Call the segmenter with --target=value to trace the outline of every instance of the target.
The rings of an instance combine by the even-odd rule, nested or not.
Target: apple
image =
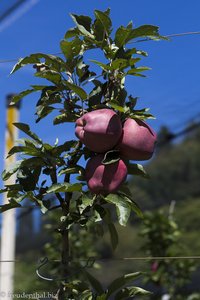
[[[112,149],[116,145],[119,140],[122,133],[122,126],[121,121],[118,115],[111,109],[99,109],[87,113],[83,115],[83,116],[76,120],[76,126],[75,133],[77,137],[81,140],[86,147],[92,151],[99,153],[103,153]]]
[[[120,150],[121,157],[132,160],[147,160],[151,158],[153,154],[157,137],[156,134],[150,126],[143,121],[134,119],[128,118],[124,123],[122,136],[121,137],[118,144],[117,143],[116,149]]]
[[[104,156],[103,154],[99,154],[89,159],[86,166],[85,173],[85,177],[89,188],[92,193],[97,194],[104,194],[113,193],[117,191],[120,187],[122,183],[126,180],[127,174],[127,169],[126,165],[122,159],[118,161],[111,164],[105,165],[102,162]]]

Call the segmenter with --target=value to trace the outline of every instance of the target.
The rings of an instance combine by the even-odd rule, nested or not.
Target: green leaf
[[[51,70],[43,70],[45,71],[37,72],[36,71],[35,76],[38,77],[47,79],[47,80],[56,84],[59,84],[61,81],[61,76],[57,71]]]
[[[139,73],[144,71],[151,70],[151,68],[144,66],[143,66],[136,68],[132,68],[128,71],[127,72],[126,74],[130,75],[134,75],[135,73]]]
[[[59,176],[63,174],[80,174],[80,175],[84,174],[85,170],[82,166],[78,166],[78,164],[76,167],[66,168],[61,169],[58,173],[58,177]]]
[[[94,198],[91,198],[85,194],[83,194],[81,198],[81,202],[82,202],[79,206],[79,210],[81,214],[82,214],[82,213],[87,207],[91,207],[92,206],[94,202]]]
[[[58,184],[54,184],[47,189],[46,194],[52,193],[63,192],[67,192],[82,191],[82,184],[78,183],[73,184],[65,183],[56,183]]]
[[[118,234],[114,224],[112,223],[108,223],[108,227],[110,235],[110,237],[112,245],[113,250],[116,249],[116,248],[118,244]]]
[[[81,293],[82,300],[92,300],[93,298],[92,291],[88,290],[86,290],[82,292]]]
[[[6,211],[14,208],[21,207],[21,205],[15,201],[11,199],[8,204],[0,205],[0,213],[2,213]]]
[[[43,105],[39,105],[38,107],[37,105],[36,115],[39,117],[36,119],[36,123],[37,123],[42,119],[48,115],[54,110],[55,110],[55,108],[51,106]]]
[[[95,60],[91,59],[90,60],[90,61],[96,64],[102,68],[103,70],[107,71],[111,70],[111,67],[110,66]]]
[[[75,122],[77,120],[77,116],[72,113],[71,114],[69,113],[64,113],[62,114],[61,114],[55,117],[53,121],[54,126],[55,125],[58,125],[62,123],[69,122]]]
[[[116,210],[119,222],[120,225],[122,226],[126,226],[127,223],[130,216],[131,209],[129,204],[127,203],[123,203],[121,202],[120,204],[116,205]]]
[[[109,285],[107,294],[108,298],[110,296],[125,285],[141,276],[142,273],[140,272],[136,272],[134,273],[130,273],[116,279]]]
[[[14,146],[9,152],[7,158],[17,153],[23,153],[25,155],[37,156],[41,156],[42,155],[40,150],[35,147],[33,148],[34,147],[24,146]]]
[[[130,202],[129,201],[131,201],[131,203],[130,206],[131,204],[131,210],[135,212],[136,213],[138,217],[142,219],[143,218],[143,214],[140,208],[136,202],[132,199],[129,197],[125,197],[125,199],[126,201],[127,199],[130,204]]]
[[[89,107],[93,107],[92,106],[101,104],[101,100],[103,95],[103,87],[100,83],[100,85],[95,86],[95,88],[91,91],[89,95],[88,102]]]
[[[132,29],[131,33],[129,37],[129,41],[136,38],[140,37],[159,38],[160,36],[158,31],[159,29],[159,27],[152,25],[143,25],[137,28],[133,29]]]
[[[60,47],[62,51],[66,58],[66,59],[71,60],[75,57],[80,54],[83,42],[77,37],[71,41],[62,40],[60,44]]]
[[[60,156],[63,152],[67,152],[68,151],[72,148],[75,148],[77,145],[78,141],[74,140],[70,140],[66,142],[65,143],[54,148],[52,154],[56,156]]]
[[[136,54],[141,55],[147,57],[148,55],[149,54],[145,51],[141,50],[136,50]]]
[[[18,161],[14,164],[15,165],[10,166],[10,168],[3,171],[2,174],[2,179],[5,181],[9,179],[13,174],[17,172],[18,168],[19,169],[22,162],[22,160]]]
[[[128,75],[132,75],[133,76],[145,78],[146,76],[146,75],[135,72],[134,73],[134,69],[130,70],[125,74]]]
[[[107,165],[112,164],[120,160],[120,154],[119,150],[111,150],[107,152],[104,156],[103,161],[102,159],[102,164]]]
[[[32,191],[28,191],[30,192],[27,192],[27,198],[28,198],[39,206],[40,206],[40,209],[43,214],[45,214],[49,209],[50,208],[50,204],[48,200],[44,200],[44,201],[35,197]]]
[[[29,56],[24,58],[20,58],[18,62],[14,66],[10,73],[11,74],[12,74],[18,70],[22,67],[28,64],[32,64],[39,63],[40,61],[39,57],[36,55],[37,56],[33,55],[31,55]]]
[[[129,65],[129,61],[128,59],[118,58],[114,60],[113,61],[111,65],[112,70],[123,70],[125,68],[129,67],[130,63]]]
[[[129,111],[129,107],[125,106],[127,105],[121,106],[119,105],[117,101],[116,102],[114,101],[110,101],[109,104],[112,108],[118,111],[123,113],[127,113]]]
[[[132,30],[129,28],[123,27],[125,26],[120,26],[117,30],[115,36],[115,41],[116,45],[120,48],[126,44]]]
[[[81,15],[80,16],[73,14],[71,14],[71,16],[73,20],[77,26],[78,29],[82,35],[88,37],[92,39],[94,39],[94,35],[90,33],[91,21],[92,21],[90,17]]]
[[[25,167],[33,168],[33,169],[38,166],[44,166],[46,165],[44,160],[42,159],[44,158],[38,157],[32,157],[30,158],[26,158],[26,159],[22,161],[21,165],[22,167],[27,166]]]
[[[139,287],[127,287],[123,289],[118,292],[115,296],[115,300],[121,300],[125,299],[124,300],[130,297],[132,298],[134,296],[139,295],[144,296],[152,294],[152,293]]]
[[[78,28],[74,27],[76,28],[70,28],[65,34],[65,39],[68,39],[79,35],[79,31]]]
[[[8,189],[6,188],[2,189],[0,189],[0,194],[7,192]]]
[[[10,104],[12,105],[17,103],[18,102],[23,98],[28,95],[36,91],[35,89],[29,89],[24,91],[23,91],[17,94],[12,97],[12,100]]]
[[[101,22],[101,21],[97,19],[96,18],[92,27],[94,33],[95,39],[99,42],[101,41],[102,43],[105,39],[105,35],[106,33],[104,27]]]
[[[39,204],[41,212],[44,214],[48,211],[50,207],[49,208],[49,203],[47,201],[43,201],[39,199],[37,199],[37,203]]]
[[[5,184],[6,190],[9,191],[13,191],[17,192],[22,191],[22,186],[19,184],[7,184],[9,185]]]
[[[141,176],[145,178],[149,178],[149,176],[142,165],[140,164],[132,164],[130,163],[127,165],[128,169],[128,174]]]
[[[103,288],[101,284],[98,280],[85,270],[83,270],[83,271],[86,276],[92,287],[97,293],[101,295],[101,294],[105,293],[104,292]]]
[[[128,195],[125,193],[121,191],[118,191],[118,193],[124,200],[125,201],[128,203],[129,203],[130,206],[132,211],[136,213],[139,218],[143,218],[143,214],[140,208],[136,202],[132,199],[130,195]]]
[[[41,91],[46,88],[48,87],[45,85],[31,85],[32,88],[36,91]]]
[[[58,70],[59,70],[65,67],[65,62],[59,57],[52,55],[45,54],[41,53],[37,53],[35,54],[31,54],[31,55],[24,58],[20,58],[13,68],[10,74],[12,74],[21,68],[28,64],[35,64],[40,63],[40,59],[44,58],[45,60],[46,58],[46,64],[50,65]]]
[[[110,194],[104,198],[107,202],[115,205],[116,206],[116,210],[118,219],[120,225],[125,226],[126,226],[128,220],[131,212],[131,204],[127,201],[124,200],[123,197],[120,196],[116,194]]]
[[[13,125],[25,133],[36,141],[40,144],[42,144],[42,140],[34,133],[31,131],[29,125],[28,125],[24,123],[13,123]]]
[[[39,166],[35,167],[32,171],[32,169],[25,166],[24,167],[20,166],[17,173],[17,178],[20,184],[23,188],[24,192],[25,190],[26,192],[35,190],[36,185],[38,181],[41,171],[41,166]]]
[[[71,90],[74,92],[83,100],[87,99],[88,96],[86,92],[80,87],[67,81],[65,81],[65,85]]]
[[[146,112],[150,111],[149,110],[149,108],[146,108],[138,110],[134,110],[130,113],[129,117],[138,120],[136,119],[142,120],[151,119],[155,119],[155,117],[151,114]]]
[[[100,10],[95,10],[94,12],[97,20],[99,20],[104,28],[107,35],[107,36],[111,33],[112,29],[111,26],[112,28],[112,23],[110,18],[108,14],[109,13],[109,9],[106,14],[106,12],[98,11]]]

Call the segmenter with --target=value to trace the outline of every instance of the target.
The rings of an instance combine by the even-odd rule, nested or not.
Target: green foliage
[[[169,294],[172,299],[182,299],[185,295],[185,291],[181,292],[181,288],[184,288],[186,284],[190,281],[191,272],[195,271],[195,266],[192,260],[175,259],[171,260],[170,258],[183,256],[183,247],[180,241],[180,236],[181,234],[176,223],[171,213],[167,216],[161,211],[151,212],[145,213],[144,217],[143,230],[141,231],[141,235],[146,238],[146,242],[143,246],[143,248],[149,257],[155,257],[155,259],[150,260],[150,269],[152,270],[145,274],[145,282],[152,283],[157,287],[157,294],[155,294],[149,299],[160,299],[164,289]],[[156,259],[156,257],[161,257],[162,259]]]
[[[107,202],[115,205],[116,207],[116,211],[118,219],[120,225],[125,226],[126,226],[126,224],[130,215],[131,211],[133,211],[140,217],[142,217],[142,213],[139,207],[138,206],[130,197],[123,193],[119,193],[117,194],[110,194],[106,197],[104,198]]]
[[[152,116],[145,113],[145,110],[137,111],[131,111],[127,108],[124,110],[126,99],[121,99],[122,92],[128,94],[124,88],[124,82],[126,75],[145,76],[140,73],[150,68],[134,65],[141,59],[138,55],[146,56],[146,53],[135,48],[128,48],[127,43],[135,39],[142,37],[147,37],[151,39],[162,39],[158,32],[158,27],[150,25],[145,25],[134,29],[131,22],[126,28],[122,26],[117,29],[113,39],[112,30],[112,22],[109,15],[111,10],[103,12],[95,9],[95,18],[93,22],[89,16],[79,16],[72,14],[71,16],[77,27],[68,30],[60,45],[64,58],[54,56],[40,53],[34,54],[20,60],[14,67],[11,74],[28,64],[32,64],[36,70],[35,76],[47,79],[53,85],[39,86],[32,86],[32,88],[22,92],[14,97],[13,102],[15,103],[30,93],[41,91],[41,96],[38,102],[36,113],[39,121],[58,107],[59,105],[61,114],[56,117],[54,124],[59,124],[63,122],[71,122],[81,115],[82,111],[82,106],[79,102],[84,100],[86,106],[91,110],[91,95],[93,99],[92,102],[102,106],[106,106],[111,107],[132,117],[145,119]],[[104,63],[91,59],[89,60],[98,65],[103,70],[97,76],[95,72],[90,70],[90,66],[84,63],[84,53],[93,48],[102,50],[107,61]],[[88,94],[82,86],[90,82],[94,83],[93,93]],[[103,83],[95,78],[100,76],[104,77]]]
[[[85,113],[100,108],[110,108],[115,110],[123,122],[127,117],[144,120],[153,117],[147,113],[148,109],[135,110],[137,99],[129,95],[125,87],[125,79],[127,75],[144,77],[143,72],[150,68],[138,65],[142,57],[148,56],[146,52],[129,46],[130,42],[139,40],[143,37],[156,40],[163,39],[159,34],[157,26],[144,25],[134,29],[131,22],[126,27],[120,26],[114,34],[109,9],[105,11],[94,10],[94,20],[87,16],[71,14],[75,27],[68,30],[60,44],[60,48],[62,52],[62,57],[40,53],[33,54],[19,60],[12,70],[11,74],[28,65],[32,65],[35,71],[34,75],[47,84],[41,85],[32,85],[30,89],[21,92],[13,98],[12,104],[16,103],[22,98],[34,92],[40,93],[36,106],[36,124],[53,112],[58,112],[53,121],[54,126],[66,122],[74,122]],[[16,175],[16,184],[6,184],[1,193],[7,192],[8,204],[1,206],[1,212],[16,207],[23,206],[23,200],[28,199],[31,204],[39,206],[43,214],[57,208],[63,212],[57,230],[62,236],[63,240],[62,263],[64,264],[61,276],[65,275],[65,263],[69,257],[69,245],[68,240],[70,232],[77,226],[85,229],[92,225],[97,230],[99,234],[103,234],[103,226],[106,225],[109,231],[112,245],[115,249],[118,242],[118,234],[112,218],[112,207],[115,207],[119,224],[125,227],[132,211],[142,218],[142,213],[136,202],[132,200],[128,190],[123,189],[116,194],[102,195],[92,195],[85,187],[84,169],[78,162],[83,157],[87,159],[95,155],[85,147],[79,141],[69,140],[62,144],[51,145],[40,139],[38,135],[32,132],[28,124],[20,123],[13,124],[29,137],[20,140],[18,145],[9,150],[8,156],[19,154],[20,160],[9,170],[5,170],[2,175],[3,180],[8,180],[11,176]],[[148,292],[136,287],[125,285],[138,276],[138,273],[125,275],[112,283],[107,290],[103,289],[98,281],[85,271],[86,276],[93,290],[78,281],[74,281],[62,283],[59,293],[63,294],[66,287],[66,296],[75,297],[82,292],[82,299],[106,299],[116,292],[116,299],[123,299],[127,296],[144,295]],[[90,59],[91,65],[85,64],[85,54],[91,49],[100,50],[104,56],[102,63],[94,59],[96,54]],[[141,165],[127,163],[129,174],[139,175],[143,177],[148,177]],[[103,161],[104,165],[114,163],[120,159],[118,151],[112,150],[105,154]],[[71,174],[78,174],[76,180],[71,184]],[[95,65],[95,71],[91,68]],[[52,199],[47,197],[51,195]]]
[[[97,108],[106,107],[113,109],[120,114],[122,121],[127,117],[142,119],[152,117],[147,113],[147,109],[135,110],[136,99],[129,95],[125,88],[125,78],[127,74],[137,75],[149,68],[135,66],[146,53],[126,46],[130,41],[142,37],[146,37],[154,39],[162,39],[158,32],[158,26],[146,25],[134,28],[130,22],[127,27],[120,26],[113,36],[112,22],[110,18],[110,9],[103,12],[96,9],[94,22],[89,16],[70,15],[77,27],[68,30],[60,45],[64,58],[40,53],[33,54],[20,60],[13,68],[12,73],[29,64],[33,65],[35,72],[35,76],[47,79],[51,85],[31,85],[32,88],[22,92],[13,98],[13,104],[33,92],[40,92],[41,94],[36,106],[37,123],[52,112],[59,109],[59,113],[54,119],[53,124],[59,124],[66,122],[73,122],[84,113]],[[45,196],[50,193],[55,193],[59,201],[65,202],[61,193],[69,193],[80,192],[80,196],[77,200],[78,206],[82,204],[82,199],[85,193],[81,190],[84,183],[84,170],[77,164],[82,155],[85,155],[85,150],[80,143],[73,141],[68,141],[62,145],[51,146],[40,139],[37,134],[33,133],[27,124],[16,123],[15,126],[29,136],[29,139],[21,139],[21,146],[14,146],[7,155],[19,154],[22,158],[11,170],[3,171],[3,181],[8,179],[16,173],[18,186],[8,185],[3,191],[8,192],[8,196],[12,204],[7,204],[7,209],[13,207],[13,202],[18,204],[27,197],[44,211]],[[132,210],[141,215],[137,206],[127,195],[108,196],[106,202],[115,204],[120,225],[125,225]],[[93,48],[102,50],[106,59],[104,63],[89,59],[100,67],[100,73],[96,74],[84,61],[84,53]],[[103,161],[104,165],[112,163],[120,159],[118,151],[113,150],[106,153]],[[141,165],[129,164],[128,168],[129,174],[148,176]],[[77,173],[83,182],[69,183],[70,174]],[[81,215],[87,211],[91,211],[91,205],[80,212],[79,219],[82,219]],[[94,86],[90,92],[86,92],[85,85],[91,86],[91,81]],[[47,178],[40,182],[40,175]],[[97,80],[97,77],[102,77],[102,81]],[[58,176],[65,179],[58,180]],[[48,185],[51,179],[52,184]]]

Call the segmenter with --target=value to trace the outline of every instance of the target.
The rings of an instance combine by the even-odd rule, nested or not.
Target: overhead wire
[[[187,119],[187,124],[189,124],[191,126],[187,126],[183,129],[176,133],[171,133],[168,140],[166,140],[166,142],[167,144],[171,140],[186,134],[200,126],[200,122],[194,122],[197,117],[199,117],[200,115],[200,113],[198,113],[198,114],[188,120]],[[192,32],[176,33],[163,36],[167,38],[175,37],[193,35],[199,35],[200,33],[200,31],[194,31]],[[24,208],[28,208],[28,211],[24,212],[20,217],[19,215],[19,219],[28,214],[32,212],[33,209],[38,209],[37,205],[36,207],[32,206],[33,207],[21,207]],[[16,59],[10,59],[0,60],[0,64],[16,62],[20,59],[14,58]],[[151,39],[148,38],[146,39],[135,41],[136,42],[150,41]],[[58,52],[53,54],[51,55],[58,55],[63,54],[60,52]],[[191,102],[187,104],[186,107],[190,105],[191,107]],[[181,127],[182,123],[175,127]],[[185,107],[181,107],[183,108],[181,109],[185,111]],[[193,122],[195,123],[191,125],[192,121]],[[163,147],[165,144],[165,143],[162,145]],[[193,101],[196,102],[197,102],[197,100]]]
[[[110,258],[105,258],[91,257],[93,260],[102,262],[113,261],[121,261],[140,260],[147,260],[145,261],[152,260],[176,260],[180,259],[181,260],[190,259],[195,260],[195,259],[199,260],[200,258],[200,256],[198,255],[192,255],[190,256],[150,256],[132,257],[128,257]],[[22,262],[19,260],[2,260],[4,261],[0,261],[1,262]],[[82,261],[86,261],[89,259],[81,259],[79,260],[69,260],[73,262]],[[55,260],[48,260],[51,262],[62,262],[59,260],[53,259]]]
[[[165,35],[162,37],[167,38],[169,38],[178,37],[192,35],[199,35],[200,33],[200,31],[190,31],[192,32],[177,33]],[[153,39],[149,38],[144,38],[146,39],[142,39],[135,41],[130,42],[127,44],[130,44],[140,42],[153,41]]]
[[[195,35],[199,35],[200,33],[200,31],[192,31],[188,32],[180,33],[175,33],[162,36],[165,38],[171,38],[184,36]],[[6,60],[2,59],[0,60],[0,64],[7,63],[16,62],[20,59],[18,58],[15,58],[11,59],[4,59]],[[137,43],[142,42],[150,41],[153,39],[147,38],[139,40],[136,41],[130,42],[129,43],[129,44],[133,43]],[[51,55],[59,55],[63,53],[60,52],[56,52],[58,53],[54,53]]]

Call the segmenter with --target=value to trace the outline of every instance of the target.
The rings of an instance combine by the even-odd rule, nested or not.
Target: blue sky
[[[183,32],[200,30],[200,21],[199,16],[200,2],[195,0],[191,2],[178,0],[174,1],[145,0],[141,1],[130,0],[118,1],[110,0],[98,1],[80,0],[68,1],[64,0],[54,1],[40,0],[33,8],[0,33],[0,60],[4,60],[23,57],[35,52],[54,53],[60,52],[59,43],[67,29],[74,26],[69,13],[93,15],[94,9],[104,10],[110,6],[114,29],[121,25],[126,25],[131,19],[136,26],[144,24],[151,24],[159,26],[161,35]],[[149,65],[153,69],[147,73],[148,77],[144,79],[131,77],[127,82],[127,88],[132,95],[140,97],[139,107],[150,107],[152,113],[157,116],[155,121],[151,121],[151,125],[157,130],[164,124],[170,127],[171,131],[176,131],[200,111],[199,97],[200,93],[199,76],[200,62],[199,58],[200,48],[200,35],[192,35],[194,36],[176,37],[170,41],[152,42],[145,42],[137,45],[142,49],[148,51],[149,57],[143,60],[142,65]],[[14,63],[0,63],[0,87],[2,106],[0,113],[0,138],[1,142],[0,153],[2,159],[0,163],[0,171],[2,171],[3,165],[5,122],[5,109],[4,100],[6,95],[11,92],[18,92],[29,87],[29,84],[41,82],[32,76],[32,68],[25,68],[11,76],[8,75]],[[40,95],[27,97],[23,104],[20,114],[20,121],[31,124],[31,128],[41,135],[47,141],[53,144],[57,136],[61,142],[73,136],[73,128],[67,124],[52,127],[50,118],[46,121],[42,121],[36,125],[34,121],[34,106]]]

